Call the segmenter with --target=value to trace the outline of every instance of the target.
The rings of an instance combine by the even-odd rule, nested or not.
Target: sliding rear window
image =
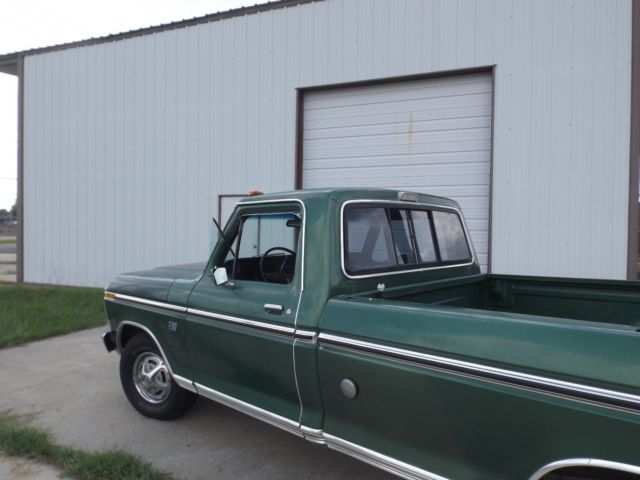
[[[346,272],[351,275],[357,275],[416,269],[435,266],[468,263],[471,259],[471,253],[460,218],[456,212],[447,210],[359,204],[346,206],[344,217],[345,246],[344,261]]]

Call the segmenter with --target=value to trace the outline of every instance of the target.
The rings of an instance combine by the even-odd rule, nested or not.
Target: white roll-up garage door
[[[489,72],[426,79],[304,92],[303,133],[303,187],[377,187],[416,191],[453,198],[461,204],[482,268],[486,271],[488,251],[492,97],[492,80]]]

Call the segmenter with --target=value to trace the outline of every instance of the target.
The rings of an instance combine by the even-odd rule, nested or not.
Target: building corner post
[[[18,225],[16,243],[16,279],[17,283],[24,283],[24,56],[20,56],[17,63],[18,85],[18,113],[17,178],[17,219]]]
[[[639,202],[639,177],[640,141],[640,0],[632,0],[631,5],[632,12],[631,37],[631,98],[630,121],[630,163],[629,178],[628,251],[627,279],[637,279],[638,275],[637,260],[638,256]]]

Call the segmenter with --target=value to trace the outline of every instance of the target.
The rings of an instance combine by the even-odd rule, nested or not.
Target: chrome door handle
[[[269,313],[282,313],[284,309],[283,305],[274,304],[266,303],[264,306],[265,311]]]

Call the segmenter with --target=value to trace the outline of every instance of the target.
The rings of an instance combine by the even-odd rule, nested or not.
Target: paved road
[[[34,343],[26,346],[0,350],[0,411],[10,409],[18,413],[36,413],[34,425],[49,430],[57,442],[91,450],[120,448],[138,455],[158,468],[173,473],[177,479],[189,480],[202,479],[226,480],[269,479],[336,479],[389,480],[394,478],[379,470],[321,446],[315,445],[216,403],[201,398],[189,413],[177,421],[165,422],[144,418],[130,407],[120,387],[117,371],[119,357],[115,353],[107,354],[98,337],[106,328],[98,328]]]
[[[0,282],[16,282],[16,254],[0,253]]]
[[[16,253],[16,243],[14,242],[12,243],[0,243],[0,253]]]

